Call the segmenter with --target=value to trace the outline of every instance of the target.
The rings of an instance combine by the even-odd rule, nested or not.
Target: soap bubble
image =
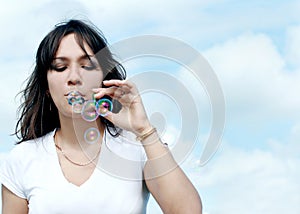
[[[75,113],[81,113],[82,109],[82,105],[83,105],[85,101],[81,94],[79,92],[75,91],[70,91],[72,92],[69,92],[67,96],[68,104],[72,106],[74,114]]]
[[[76,113],[81,113],[82,111],[82,104],[78,103],[74,102],[76,103],[73,103],[72,108],[73,108],[73,112]]]
[[[84,134],[84,138],[87,143],[89,144],[93,144],[98,141],[100,137],[100,133],[98,129],[93,127],[92,127],[88,129],[87,129]]]
[[[82,108],[81,114],[83,119],[90,122],[93,121],[95,121],[97,119],[98,115],[96,111],[96,109],[95,102],[92,100],[88,100],[90,101],[85,102]]]
[[[104,98],[97,101],[96,106],[97,114],[101,116],[105,116],[110,112],[111,112],[113,108],[113,104],[112,103],[109,99]]]
[[[83,104],[84,102],[84,100],[81,94],[77,91],[72,91],[68,93],[67,98],[69,105],[73,105],[74,102],[75,104],[75,102]]]
[[[74,102],[72,104],[73,112],[76,113],[80,113],[82,112],[82,108],[84,103],[84,100],[81,96],[80,98],[76,98]]]

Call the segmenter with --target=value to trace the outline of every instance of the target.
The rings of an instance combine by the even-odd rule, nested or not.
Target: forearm
[[[176,162],[173,157],[168,147],[164,146],[161,141],[157,133],[155,132],[142,141],[147,155],[148,160],[145,166],[144,173],[147,185],[150,191],[161,207],[164,213],[202,213],[201,210],[202,209],[201,202],[199,195],[197,191],[181,169]]]

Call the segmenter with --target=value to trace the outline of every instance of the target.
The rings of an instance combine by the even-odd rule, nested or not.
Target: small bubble
[[[84,138],[86,142],[87,143],[89,144],[93,144],[98,141],[100,137],[100,133],[98,129],[93,127],[88,129],[87,129],[84,134]]]
[[[93,100],[88,100],[90,101],[85,102],[82,108],[81,114],[83,119],[90,122],[96,120],[98,116],[96,110],[95,104]]]
[[[79,92],[75,91],[71,91],[68,95],[67,98],[69,106],[70,104],[73,108],[73,112],[76,113],[80,113],[82,109],[82,105],[83,105],[85,101],[84,99]]]
[[[111,110],[112,112],[113,106],[113,105],[111,101],[108,99],[104,98],[97,101],[96,107],[97,111],[97,114],[101,116],[106,116]]]
[[[82,109],[83,105],[81,103],[75,102],[72,104],[73,112],[76,113],[81,113],[82,111]]]
[[[76,98],[74,97],[68,97],[68,103],[69,105],[73,105],[74,101],[75,103]]]

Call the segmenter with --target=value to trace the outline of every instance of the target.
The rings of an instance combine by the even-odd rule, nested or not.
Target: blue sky
[[[199,142],[182,166],[198,190],[203,200],[205,214],[292,213],[300,213],[300,172],[299,168],[300,160],[300,110],[299,86],[300,78],[300,20],[299,16],[300,1],[248,1],[226,0],[146,1],[130,0],[125,2],[116,0],[106,1],[45,1],[31,0],[22,5],[16,1],[1,1],[0,14],[0,26],[2,30],[0,42],[1,83],[0,162],[12,147],[15,139],[9,135],[14,131],[16,111],[19,101],[15,97],[20,90],[23,82],[33,67],[35,52],[39,43],[46,33],[58,22],[70,18],[87,18],[101,29],[111,44],[130,37],[148,34],[167,36],[181,40],[196,49],[206,58],[218,77],[224,92],[226,103],[226,124],[220,148],[214,156],[206,165],[199,167],[198,163],[211,121],[209,100],[202,86],[184,75],[183,70],[170,71],[170,64],[159,62],[157,69],[163,70],[184,81],[197,103],[201,119],[200,123]],[[177,115],[167,116],[168,105],[160,109],[166,116],[170,136],[179,130]],[[132,60],[126,65],[129,75],[133,75],[135,70],[147,65],[151,67],[151,60]],[[149,206],[149,213],[161,213],[151,199]],[[145,103],[151,114],[153,102],[146,98]]]

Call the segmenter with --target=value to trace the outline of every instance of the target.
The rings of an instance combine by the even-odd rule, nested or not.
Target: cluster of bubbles
[[[105,116],[110,112],[111,112],[113,108],[113,104],[111,100],[104,98],[97,100],[93,98],[92,100],[84,100],[84,99],[80,93],[76,91],[73,91],[69,93],[67,97],[68,103],[70,105],[73,107],[73,112],[76,113],[81,113],[82,118],[87,121],[90,122],[95,121],[98,117],[99,116]]]
[[[103,98],[97,101],[95,100],[89,100],[84,103],[81,112],[82,118],[87,121],[92,122],[90,121],[95,121],[98,117],[99,116],[105,116],[110,112],[111,112],[113,108],[113,104],[112,103],[109,99]]]
[[[80,93],[76,91],[72,91],[67,95],[68,104],[72,106],[74,114],[75,113],[81,113],[82,118],[87,121],[90,122],[94,121],[100,116],[105,116],[110,112],[111,112],[113,108],[113,104],[111,100],[104,98],[97,100],[93,98],[92,100],[84,100],[84,99]],[[84,138],[87,143],[92,144],[98,141],[100,134],[99,130],[97,128],[91,127],[85,131]]]

